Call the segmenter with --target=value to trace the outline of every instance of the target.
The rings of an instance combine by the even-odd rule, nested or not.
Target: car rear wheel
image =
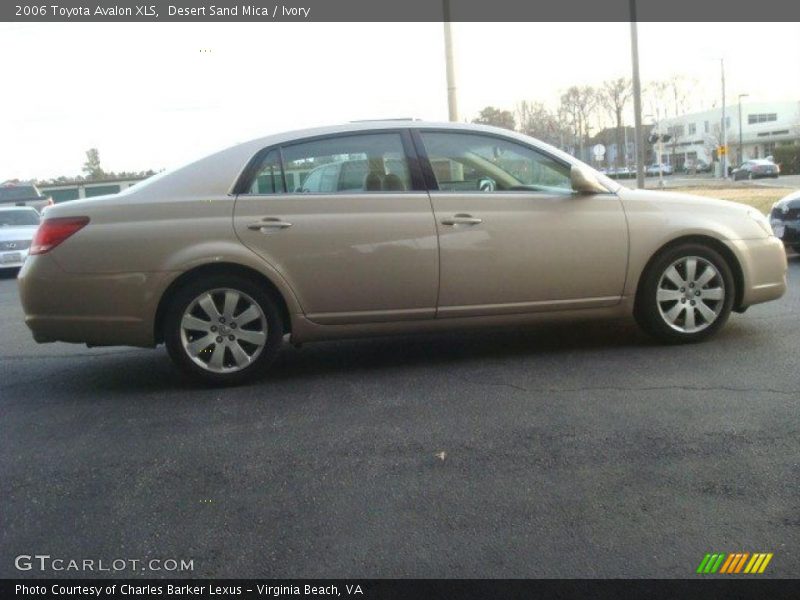
[[[636,299],[635,315],[638,322],[645,331],[659,340],[670,343],[696,342],[711,336],[724,325],[730,314],[735,295],[734,282],[730,267],[719,253],[705,245],[690,243],[668,249],[655,259],[644,274]]]
[[[237,276],[215,276],[193,282],[182,288],[173,297],[165,316],[165,343],[170,357],[183,370],[195,378],[213,385],[236,385],[263,374],[280,349],[284,329],[278,309],[269,294],[249,279]]]

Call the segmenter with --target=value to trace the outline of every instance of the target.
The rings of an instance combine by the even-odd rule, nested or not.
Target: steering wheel
[[[496,181],[488,177],[484,177],[479,179],[477,183],[477,190],[484,192],[492,192],[496,190]]]

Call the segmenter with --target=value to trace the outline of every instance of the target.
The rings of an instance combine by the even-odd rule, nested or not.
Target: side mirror
[[[570,173],[572,189],[577,192],[585,194],[604,193],[609,192],[604,186],[599,183],[591,170],[577,165],[572,165]]]

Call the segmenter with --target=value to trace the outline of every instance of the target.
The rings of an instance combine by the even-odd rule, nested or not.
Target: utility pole
[[[723,149],[722,158],[722,178],[726,180],[728,176],[727,143],[726,112],[725,79],[724,62],[724,58],[720,58],[721,68],[722,103],[722,151]]]
[[[444,33],[445,51],[447,90],[449,120],[452,122],[458,122],[458,115],[457,98],[453,57],[450,6],[450,0],[443,0]]]
[[[742,98],[750,96],[748,94],[738,94],[739,124],[739,144],[738,163],[740,166],[743,162],[743,151],[742,112]]]
[[[644,150],[642,130],[641,101],[641,85],[639,73],[638,42],[637,16],[636,13],[636,0],[629,0],[630,10],[630,25],[631,45],[632,67],[632,77],[634,108],[635,132],[636,172],[637,188],[644,188],[645,184],[644,159]]]

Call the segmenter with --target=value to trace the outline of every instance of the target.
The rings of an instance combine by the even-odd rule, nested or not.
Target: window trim
[[[309,196],[329,196],[365,194],[404,194],[422,192],[427,192],[420,159],[413,142],[410,130],[405,128],[396,129],[388,128],[347,131],[311,136],[289,140],[262,148],[251,157],[235,182],[231,194],[236,196],[255,197],[271,197],[284,196],[288,197]],[[294,146],[322,140],[328,140],[345,137],[368,136],[366,135],[394,134],[399,135],[408,168],[411,188],[407,190],[362,192],[296,192],[287,188],[284,149]],[[263,194],[248,193],[264,159],[273,149],[278,151],[284,191],[275,193]]]

